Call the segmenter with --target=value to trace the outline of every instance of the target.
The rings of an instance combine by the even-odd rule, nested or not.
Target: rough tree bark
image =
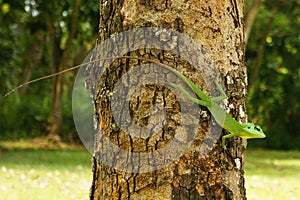
[[[97,119],[99,126],[99,130],[96,136],[95,151],[93,158],[93,181],[91,189],[91,199],[153,199],[157,200],[186,199],[245,199],[243,151],[244,153],[246,142],[239,138],[228,139],[227,144],[228,150],[224,151],[221,146],[220,136],[216,145],[204,156],[199,153],[202,146],[209,142],[202,139],[209,133],[210,119],[200,114],[208,110],[201,108],[201,112],[197,113],[200,122],[191,145],[178,159],[166,166],[157,170],[144,173],[128,172],[112,168],[102,163],[98,156],[105,150],[102,143],[106,137],[115,144],[130,152],[149,152],[165,146],[173,138],[182,137],[172,134],[172,130],[176,130],[176,123],[170,123],[168,128],[164,129],[163,134],[157,134],[154,138],[146,139],[134,138],[115,126],[109,98],[115,84],[128,70],[134,68],[137,61],[126,60],[122,59],[106,72],[99,82],[94,98]],[[99,42],[103,41],[115,33],[139,27],[162,27],[178,31],[191,37],[206,50],[221,73],[226,86],[228,99],[225,106],[230,113],[240,121],[246,121],[245,108],[247,76],[244,60],[244,2],[235,0],[209,1],[168,1],[156,0],[148,1],[128,0],[120,1],[116,0],[108,1],[100,1],[100,19]],[[132,119],[140,126],[146,125],[151,117],[149,113],[154,105],[163,106],[171,116],[180,114],[180,109],[176,103],[176,99],[168,89],[156,86],[146,85],[138,89],[130,99],[130,111]],[[139,56],[151,55],[151,58],[156,59],[174,66],[197,84],[200,88],[207,89],[199,73],[194,68],[172,55],[168,57],[164,52],[142,50],[133,54]],[[112,155],[117,161],[119,153]],[[186,135],[183,130],[179,135]],[[146,163],[138,163],[138,167]],[[133,164],[128,159],[128,165]]]

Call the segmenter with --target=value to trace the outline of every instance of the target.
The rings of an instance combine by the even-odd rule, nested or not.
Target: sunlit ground
[[[90,154],[83,150],[72,150],[68,149],[62,150],[37,150],[25,148],[21,149],[12,147],[8,149],[4,148],[0,149],[0,199],[3,200],[54,200],[88,199],[90,184],[92,178],[90,160]],[[269,151],[265,150],[247,150],[245,171],[247,194],[249,200],[263,199],[272,200],[287,200],[300,199],[300,152]]]
[[[269,200],[296,200],[300,199],[300,151],[281,151],[259,150],[256,151],[252,150],[247,150],[245,158],[246,165],[245,168],[246,180],[247,196],[249,200],[262,200],[260,199]]]
[[[90,154],[84,150],[72,150],[68,149],[64,150],[41,150],[27,149],[28,147],[25,149],[15,149],[7,151],[6,149],[0,151],[0,200],[72,200],[86,200],[89,196],[89,190],[92,180],[92,176],[90,160]]]
[[[2,180],[0,184],[0,193],[1,199],[6,200],[19,200],[24,199],[36,200],[47,199],[51,200],[58,199],[88,199],[90,185],[91,181],[89,177],[89,171],[86,167],[85,169],[80,165],[79,165],[73,169],[59,169],[61,168],[52,169],[41,167],[26,167],[22,169],[19,167],[8,167],[2,166],[0,175]]]

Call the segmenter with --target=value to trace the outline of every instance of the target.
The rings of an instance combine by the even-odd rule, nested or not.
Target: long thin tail
[[[196,89],[193,83],[183,75],[171,67],[167,65],[162,63],[158,60],[154,60],[149,58],[136,57],[130,56],[118,56],[114,57],[102,58],[97,59],[87,62],[75,66],[59,72],[45,76],[38,78],[34,79],[19,85],[13,89],[11,90],[3,96],[5,98],[12,94],[13,93],[17,90],[25,86],[39,81],[57,76],[65,73],[79,68],[88,64],[92,64],[99,61],[103,60],[116,59],[120,59],[124,58],[131,59],[135,59],[150,62],[161,66],[171,71],[177,75],[177,76],[183,80],[194,90],[196,90]]]

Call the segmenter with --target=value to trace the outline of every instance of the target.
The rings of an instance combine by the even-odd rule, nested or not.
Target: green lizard
[[[168,68],[186,83],[196,94],[200,99],[195,98],[190,95],[184,88],[176,84],[171,83],[170,85],[175,88],[179,89],[188,99],[198,104],[206,107],[210,111],[217,123],[221,126],[226,130],[231,133],[222,137],[222,147],[226,150],[225,140],[232,137],[237,136],[245,139],[260,138],[264,138],[266,137],[260,126],[256,125],[252,123],[240,123],[232,117],[215,102],[221,101],[227,98],[226,94],[219,84],[218,79],[215,81],[218,91],[223,95],[216,97],[210,98],[197,87],[192,81],[176,70],[172,68]],[[225,115],[225,120],[224,118]]]
[[[22,84],[13,89],[4,96],[5,97],[9,96],[10,94],[14,92],[18,89],[26,85],[42,80],[59,75],[86,65],[92,63],[102,60],[106,60],[120,58],[135,59],[150,62],[161,66],[171,71],[184,81],[196,94],[200,99],[195,98],[190,95],[187,91],[180,86],[175,84],[170,84],[171,86],[180,90],[187,98],[196,103],[203,106],[207,107],[215,119],[217,123],[221,126],[226,130],[231,133],[222,137],[222,145],[224,149],[226,149],[225,140],[226,139],[236,136],[247,139],[256,138],[262,138],[266,137],[262,130],[259,126],[252,123],[240,123],[233,118],[215,102],[221,101],[227,98],[225,93],[219,84],[217,79],[215,83],[222,96],[210,98],[205,94],[189,79],[179,72],[173,68],[156,60],[148,58],[135,57],[131,56],[118,56],[116,57],[104,58],[96,59],[96,60],[81,64],[54,74],[49,75],[32,80]],[[223,119],[225,115],[225,120]]]
[[[245,139],[260,138],[264,138],[266,137],[260,126],[256,125],[252,123],[239,123],[217,104],[217,102],[221,101],[227,98],[226,94],[219,84],[218,79],[215,81],[217,88],[222,95],[217,97],[210,98],[197,87],[192,81],[182,74],[175,69],[167,65],[155,60],[147,58],[136,57],[128,56],[121,56],[117,58],[123,58],[136,59],[153,63],[161,66],[168,69],[175,74],[187,84],[196,94],[200,99],[195,98],[190,95],[187,91],[180,86],[176,84],[170,83],[169,85],[180,90],[187,98],[194,102],[198,104],[206,107],[211,113],[218,124],[226,130],[230,132],[230,134],[224,135],[222,138],[222,147],[226,150],[225,140],[232,137],[237,136]]]

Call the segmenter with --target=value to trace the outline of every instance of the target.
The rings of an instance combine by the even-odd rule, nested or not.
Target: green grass
[[[88,199],[90,186],[92,177],[90,159],[91,155],[87,152],[83,150],[50,150],[32,149],[11,147],[9,150],[0,148],[0,200],[28,200],[51,200]],[[300,177],[300,152],[284,151],[256,150],[247,150],[245,157],[245,176],[246,180],[247,196],[249,200],[263,199],[268,200],[275,199],[286,200],[300,199],[300,187],[299,183]]]
[[[90,154],[83,150],[36,150],[17,149],[7,151],[5,150],[0,153],[0,200],[23,200],[27,199],[34,200],[48,200],[88,199],[92,175],[91,173]]]
[[[249,200],[263,199],[266,200],[293,200],[300,199],[300,152],[296,151],[282,151],[260,150],[247,150],[245,157],[245,175],[247,192],[247,196]]]

